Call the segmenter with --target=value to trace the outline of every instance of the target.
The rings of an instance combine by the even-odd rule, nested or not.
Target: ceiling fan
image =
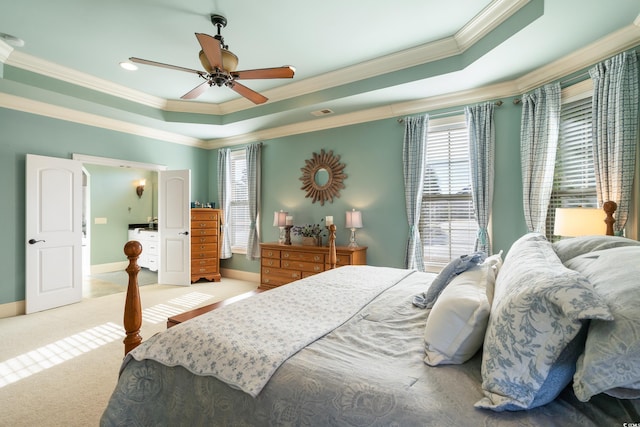
[[[201,33],[194,33],[202,49],[199,53],[199,59],[206,72],[133,57],[129,58],[133,62],[193,73],[206,80],[182,96],[181,99],[194,99],[201,95],[207,88],[214,85],[228,87],[256,104],[263,104],[268,98],[236,81],[242,79],[260,79],[293,78],[295,71],[293,66],[236,71],[238,57],[229,50],[220,32],[222,27],[226,26],[227,22],[226,18],[220,15],[214,14],[210,16],[212,22],[217,28],[217,36],[212,36]]]

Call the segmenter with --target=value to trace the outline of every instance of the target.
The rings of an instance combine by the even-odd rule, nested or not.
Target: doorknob
[[[32,238],[27,242],[30,244],[34,244],[38,242],[45,242],[45,240],[37,240]]]
[[[180,234],[183,235],[187,235],[190,233],[187,231],[183,232],[178,233]]]

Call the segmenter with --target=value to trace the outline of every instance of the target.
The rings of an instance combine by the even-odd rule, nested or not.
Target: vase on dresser
[[[312,236],[303,236],[302,239],[302,245],[307,246],[315,246],[317,245],[317,241],[316,237]]]

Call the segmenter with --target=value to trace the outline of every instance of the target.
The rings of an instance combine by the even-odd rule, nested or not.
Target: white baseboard
[[[238,270],[230,269],[225,269],[221,269],[221,276],[226,277],[233,279],[241,280],[258,283],[260,282],[260,273],[255,273]]]

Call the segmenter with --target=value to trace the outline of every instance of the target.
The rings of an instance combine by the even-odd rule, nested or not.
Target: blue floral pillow
[[[571,380],[582,344],[577,337],[583,328],[583,319],[596,319],[611,320],[612,316],[606,303],[593,289],[588,280],[579,273],[563,266],[549,242],[541,234],[531,233],[515,242],[506,257],[496,281],[495,292],[483,348],[482,371],[484,397],[474,406],[499,411],[511,411],[528,409],[546,404],[555,398]]]

